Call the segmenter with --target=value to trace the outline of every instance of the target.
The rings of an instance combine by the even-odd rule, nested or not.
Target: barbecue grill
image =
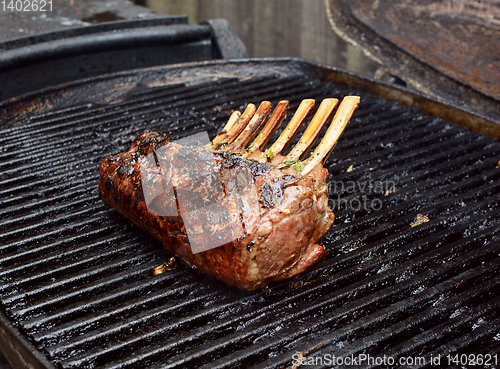
[[[393,85],[299,59],[270,59],[214,60],[148,67],[95,76],[25,95],[1,103],[0,174],[0,347],[15,367],[56,368],[292,368],[301,358],[315,367],[328,367],[328,358],[373,358],[364,367],[376,367],[382,357],[411,360],[412,367],[430,367],[431,359],[464,367],[473,355],[490,355],[489,363],[497,365],[500,354],[500,144],[495,136],[499,122],[469,110]],[[180,261],[176,269],[154,276],[152,270],[170,257],[154,239],[102,203],[97,194],[98,164],[102,158],[127,150],[136,135],[153,130],[171,133],[173,140],[206,130],[212,139],[234,109],[242,109],[248,102],[289,100],[293,112],[303,98],[341,97],[354,94],[361,96],[361,103],[325,166],[330,171],[330,202],[337,219],[322,243],[329,253],[326,260],[301,276],[254,293],[241,292],[192,270]]]
[[[482,118],[405,90],[293,58],[272,60],[216,61],[150,68],[93,78],[2,103],[2,139],[1,304],[2,339],[11,358],[17,353],[18,362],[48,368],[117,367],[292,367],[292,355],[299,351],[307,358],[332,353],[341,356],[362,353],[392,357],[467,354],[499,354],[500,257],[499,253],[500,143],[435,115],[426,114],[425,107],[452,113],[464,121],[485,122]],[[174,139],[206,130],[212,138],[234,108],[241,108],[247,101],[289,99],[294,109],[304,97],[341,96],[358,93],[363,101],[328,162],[333,200],[337,200],[336,221],[323,242],[328,251],[328,260],[299,277],[252,294],[240,292],[180,264],[175,270],[154,277],[151,270],[169,257],[151,237],[102,204],[97,192],[98,164],[103,157],[128,149],[132,138],[141,132],[155,130],[171,132]],[[428,221],[414,227],[419,213]],[[382,192],[376,184],[387,184]]]

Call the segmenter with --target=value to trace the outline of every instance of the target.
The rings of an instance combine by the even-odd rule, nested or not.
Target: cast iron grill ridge
[[[107,102],[76,103],[59,109],[9,117],[2,122],[0,176],[2,203],[0,210],[0,307],[12,323],[58,368],[206,367],[215,368],[268,368],[290,367],[292,356],[297,351],[314,356],[333,352],[337,357],[366,352],[374,356],[415,356],[462,353],[500,353],[500,286],[500,195],[500,143],[454,124],[374,96],[301,73],[290,75],[258,75],[248,78],[221,78],[192,85],[172,82],[168,86],[152,88],[140,85]],[[361,94],[361,103],[327,164],[333,189],[335,183],[395,183],[395,192],[350,192],[345,188],[329,195],[353,200],[364,194],[368,201],[381,200],[382,209],[335,208],[336,222],[322,242],[328,250],[328,259],[304,275],[253,294],[239,292],[192,270],[181,263],[176,270],[153,277],[151,270],[169,258],[157,242],[102,203],[97,194],[98,164],[102,158],[128,149],[132,138],[145,131],[161,130],[175,139],[207,130],[212,138],[231,112],[249,102],[290,100],[293,111],[303,98],[341,97],[350,94]],[[410,228],[418,213],[428,216],[431,221]],[[40,99],[53,100],[58,91],[47,91]]]

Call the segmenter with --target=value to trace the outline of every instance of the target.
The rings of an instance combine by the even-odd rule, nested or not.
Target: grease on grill
[[[159,266],[155,268],[154,267],[153,273],[155,276],[163,273],[166,271],[170,271],[175,269],[177,266],[177,261],[175,257],[170,257],[170,259],[166,262]]]
[[[414,221],[414,222],[411,223],[410,227],[412,227],[412,228],[420,225],[429,221],[429,218],[425,215],[419,213],[416,217]]]

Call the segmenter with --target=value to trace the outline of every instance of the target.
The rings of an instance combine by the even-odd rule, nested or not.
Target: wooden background
[[[326,8],[323,0],[143,0],[146,6],[160,12],[172,15],[187,15],[190,22],[195,23],[210,19],[223,18],[229,21],[235,34],[243,41],[247,48],[251,57],[282,56],[300,57],[305,59],[371,76],[375,73],[378,65],[367,58],[357,49],[347,44],[336,35],[329,24],[326,13]]]

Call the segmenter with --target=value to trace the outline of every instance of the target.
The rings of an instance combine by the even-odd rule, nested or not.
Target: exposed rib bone
[[[266,156],[270,158],[274,158],[284,150],[289,144],[302,123],[304,121],[314,108],[315,102],[313,99],[306,99],[301,102],[296,112],[291,119],[287,126],[278,138],[268,150],[266,150]]]
[[[236,123],[241,115],[241,111],[234,111],[231,115],[228,121],[224,127],[217,135],[212,141],[212,146],[214,147],[220,144],[226,136],[229,132],[230,133]]]
[[[218,143],[213,145],[213,149],[219,149],[221,146],[229,144],[233,142],[243,130],[251,120],[255,113],[256,109],[255,105],[250,103],[247,106],[245,110],[238,120],[235,124],[231,125],[230,130],[220,139]]]
[[[262,150],[270,140],[285,118],[286,114],[289,109],[289,101],[284,100],[279,102],[270,118],[262,130],[249,147],[247,150],[247,152],[242,156],[247,157],[255,151],[258,150]]]
[[[243,114],[237,111],[232,114],[222,131],[216,136],[211,145],[214,150],[222,148],[223,151],[235,153],[243,157],[262,162],[268,162],[281,168],[287,167],[303,158],[314,142],[326,122],[332,114],[338,103],[338,99],[328,98],[322,101],[316,113],[297,144],[286,157],[281,155],[282,151],[289,145],[300,126],[314,108],[315,101],[311,99],[303,100],[287,126],[279,137],[265,153],[261,152],[284,119],[289,108],[289,102],[285,100],[280,101],[265,126],[246,151],[245,148],[255,136],[271,111],[271,104],[268,100],[262,102],[257,111],[254,104],[248,104]],[[359,104],[360,98],[356,96],[347,96],[342,101],[324,137],[309,158],[302,163],[297,164],[296,171],[300,171],[304,175],[308,173],[321,163],[324,163],[336,144],[345,127]]]
[[[355,110],[359,104],[360,98],[357,96],[348,96],[343,99],[325,135],[315,150],[308,159],[305,167],[302,173],[305,175],[313,169],[319,164],[325,161],[335,146]]]
[[[260,105],[257,111],[253,116],[251,120],[241,132],[234,142],[233,142],[222,150],[232,152],[237,152],[245,148],[248,143],[253,139],[257,133],[259,129],[269,114],[271,110],[272,104],[268,101],[263,101]]]
[[[324,125],[331,115],[338,102],[338,99],[328,98],[322,101],[316,113],[312,119],[304,133],[295,146],[282,161],[292,161],[299,160],[302,155],[313,145],[316,138]]]

